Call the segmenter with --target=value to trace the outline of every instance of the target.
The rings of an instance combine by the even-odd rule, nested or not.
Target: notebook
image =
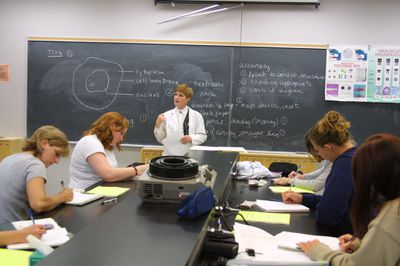
[[[66,202],[66,204],[73,205],[81,206],[96,200],[104,197],[102,196],[104,195],[94,194],[88,194],[79,192],[74,190],[73,193],[74,193],[72,201]]]
[[[303,205],[299,204],[287,204],[283,202],[274,201],[266,200],[256,200],[256,205],[261,209],[264,211],[271,212],[309,212],[310,210],[309,208]]]
[[[57,222],[52,218],[44,218],[40,219],[36,219],[35,222],[37,224],[52,224],[54,229],[47,230],[46,233],[42,235],[41,241],[51,246],[60,246],[66,242],[70,239],[69,234],[65,228],[59,226]],[[17,230],[21,230],[21,229],[32,225],[32,220],[26,220],[22,221],[16,221],[11,223]],[[9,249],[32,249],[28,243],[21,243],[19,244],[14,244],[6,246]]]
[[[287,249],[297,251],[302,251],[297,247],[297,243],[302,242],[310,241],[316,239],[328,246],[330,249],[335,250],[339,250],[339,242],[338,238],[327,236],[313,235],[283,231],[282,232],[276,235],[275,238],[277,239],[277,243],[279,248]]]

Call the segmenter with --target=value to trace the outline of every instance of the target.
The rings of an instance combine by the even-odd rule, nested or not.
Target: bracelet
[[[135,176],[136,176],[138,172],[136,167],[133,167],[135,171]]]

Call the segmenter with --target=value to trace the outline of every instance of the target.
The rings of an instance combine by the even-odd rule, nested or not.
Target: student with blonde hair
[[[84,136],[79,140],[74,149],[71,158],[70,169],[70,180],[69,187],[74,188],[84,189],[102,180],[106,182],[114,182],[119,181],[139,175],[146,169],[145,165],[133,167],[119,167],[114,152],[114,148],[121,150],[120,146],[127,132],[129,125],[128,120],[122,115],[116,112],[109,112],[104,114],[91,125],[90,129],[84,132]]]
[[[0,224],[21,220],[25,220],[29,218],[29,214],[30,208],[37,213],[51,210],[62,203],[72,200],[73,194],[72,189],[64,189],[60,192],[52,196],[47,194],[45,187],[47,181],[46,168],[60,161],[60,157],[69,155],[70,149],[68,141],[64,133],[54,126],[43,126],[36,130],[23,147],[23,152],[11,155],[2,160],[0,164]]]
[[[182,146],[182,150],[188,150],[192,146],[200,145],[207,140],[207,136],[205,128],[203,116],[199,112],[194,110],[188,106],[189,101],[193,98],[193,89],[186,84],[178,84],[175,89],[174,102],[175,108],[159,115],[156,120],[154,131],[154,134],[158,142],[164,145],[164,150],[163,155],[185,155],[183,154],[174,154],[171,145],[178,146]],[[166,139],[175,134],[177,139],[179,138],[179,143],[173,144],[166,143]]]
[[[355,192],[350,210],[355,235],[347,234],[339,237],[340,245],[340,251],[334,251],[322,244],[317,240],[299,243],[298,245],[312,260],[329,261],[329,265],[370,265],[391,266],[400,265],[400,158],[400,137],[384,133],[370,136],[360,147],[354,156],[352,170]]]
[[[309,133],[308,131],[305,136],[305,142],[307,150],[316,161],[321,164],[320,168],[312,172],[304,174],[299,173],[294,171],[289,174],[288,177],[283,177],[275,179],[274,183],[278,185],[292,185],[296,187],[302,188],[314,191],[317,195],[322,195],[324,190],[326,179],[330,172],[332,165],[332,163],[327,160],[324,160],[314,149],[310,140]]]
[[[352,137],[349,131],[350,123],[341,114],[336,111],[330,111],[323,116],[309,131],[310,140],[315,151],[323,158],[333,163],[331,170],[326,180],[325,189],[323,195],[305,194],[297,193],[289,190],[281,195],[285,203],[299,203],[316,210],[315,215],[317,223],[326,227],[332,236],[338,236],[347,233],[352,233],[352,228],[348,208],[350,204],[353,193],[353,186],[351,176],[351,166],[352,158],[356,150]]]

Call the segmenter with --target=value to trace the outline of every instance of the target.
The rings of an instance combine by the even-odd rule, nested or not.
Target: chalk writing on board
[[[303,136],[312,124],[328,110],[335,109],[342,112],[352,123],[352,132],[358,142],[376,130],[397,133],[400,129],[400,110],[394,105],[383,104],[333,103],[324,101],[325,65],[326,51],[322,49],[282,48],[270,47],[240,47],[218,46],[90,42],[65,41],[28,41],[28,73],[27,136],[43,124],[53,124],[64,130],[70,140],[78,140],[82,134],[99,115],[108,111],[117,111],[127,117],[131,126],[126,136],[126,144],[158,145],[153,134],[154,122],[159,114],[173,108],[173,95],[176,84],[183,82],[193,87],[195,94],[189,105],[203,115],[208,136],[206,146],[241,146],[251,150],[305,151]]]

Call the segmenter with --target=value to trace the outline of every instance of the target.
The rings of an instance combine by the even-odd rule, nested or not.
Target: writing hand
[[[41,224],[36,224],[34,225],[33,225],[26,227],[21,230],[21,234],[22,232],[24,236],[23,235],[22,241],[26,241],[25,239],[27,235],[32,235],[39,239],[43,236],[42,235],[46,233],[45,225]]]
[[[73,189],[69,188],[67,188],[63,189],[60,193],[61,197],[63,198],[64,202],[71,201],[73,198]]]
[[[346,234],[339,237],[339,248],[344,252],[348,253],[352,253],[359,248],[360,244],[360,240],[357,238],[349,234]]]
[[[289,190],[282,193],[281,192],[282,200],[283,202],[289,204],[300,204],[302,201],[302,194]]]
[[[288,176],[288,178],[295,178],[298,174],[296,171],[292,171]]]

